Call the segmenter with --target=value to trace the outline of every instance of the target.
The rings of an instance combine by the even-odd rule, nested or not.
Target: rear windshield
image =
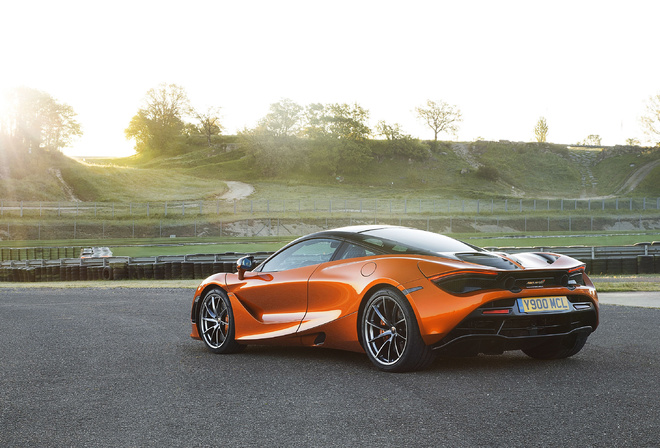
[[[446,236],[416,229],[400,228],[382,228],[361,233],[365,242],[378,247],[383,251],[390,253],[405,253],[428,254],[466,252],[474,252],[483,250],[477,247],[467,244]]]

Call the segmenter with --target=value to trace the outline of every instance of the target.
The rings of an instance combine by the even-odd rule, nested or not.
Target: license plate
[[[555,312],[558,311],[569,311],[570,307],[569,302],[566,296],[554,296],[552,297],[519,298],[518,303],[519,311],[525,313]]]

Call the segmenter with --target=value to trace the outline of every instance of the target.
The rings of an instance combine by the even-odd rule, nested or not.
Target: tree
[[[397,123],[389,124],[382,120],[377,123],[376,128],[377,134],[386,137],[387,143],[384,149],[379,150],[380,145],[374,142],[373,149],[373,153],[380,162],[386,156],[394,156],[411,159],[420,160],[428,156],[428,147],[421,143],[416,139],[409,135],[402,133],[401,126]]]
[[[376,130],[378,134],[384,136],[387,140],[392,141],[396,140],[402,137],[401,126],[397,123],[389,124],[382,120],[380,120],[376,126]]]
[[[314,139],[315,138],[319,138],[327,135],[327,122],[325,119],[325,113],[326,107],[320,103],[312,103],[306,107],[303,113],[303,121],[304,123],[301,131],[301,135]]]
[[[76,120],[76,114],[71,106],[57,101],[48,94],[35,89],[24,87],[19,87],[8,92],[6,100],[8,105],[8,110],[0,126],[0,132],[13,141],[13,144],[21,150],[29,152],[36,149],[51,150],[61,150],[72,143],[75,137],[82,135],[80,124]]]
[[[548,126],[545,117],[540,117],[536,125],[534,130],[536,141],[542,143],[547,142]]]
[[[191,113],[188,97],[184,89],[174,84],[160,84],[157,88],[149,90],[145,96],[144,105],[132,119],[125,131],[126,138],[135,140],[136,144],[135,148],[138,153],[149,153],[153,155],[173,153],[175,151],[177,138],[181,136],[184,126],[183,117]]]
[[[578,145],[589,146],[601,146],[601,139],[600,135],[597,135],[593,134],[588,136],[582,142],[578,142]]]
[[[434,142],[437,142],[439,133],[450,133],[455,134],[458,130],[458,123],[462,121],[462,115],[460,111],[456,106],[450,105],[443,101],[436,102],[428,100],[425,107],[416,107],[417,116],[434,132]]]
[[[369,117],[369,112],[356,103],[352,105],[345,103],[337,103],[329,105],[326,109],[324,119],[327,123],[327,129],[329,134],[339,139],[357,141],[361,141],[366,140],[371,133],[371,130],[366,123]]]
[[[650,97],[646,104],[646,115],[642,116],[640,119],[644,132],[650,142],[660,146],[660,94],[655,95]]]
[[[626,145],[631,146],[638,146],[642,143],[636,138],[627,138],[626,141]]]
[[[303,107],[288,99],[283,99],[278,102],[270,105],[270,112],[261,120],[260,125],[269,133],[276,137],[286,137],[298,134],[301,128]]]
[[[199,123],[199,130],[207,139],[208,146],[212,146],[211,138],[215,135],[219,135],[224,128],[220,122],[219,114],[220,108],[216,107],[210,107],[203,111],[193,110],[193,114]]]

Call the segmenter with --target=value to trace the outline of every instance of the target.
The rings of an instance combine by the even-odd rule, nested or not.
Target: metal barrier
[[[236,262],[241,256],[252,255],[258,263],[265,260],[270,253],[266,252],[259,252],[247,254],[230,252],[223,254],[197,254],[174,256],[138,257],[71,258],[55,260],[29,260],[4,262],[0,264],[0,282],[27,282],[109,280],[134,280],[147,279],[154,280],[203,279],[215,273],[228,272],[236,272]]]

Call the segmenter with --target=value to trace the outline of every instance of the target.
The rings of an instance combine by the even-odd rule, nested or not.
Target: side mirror
[[[244,279],[244,275],[246,271],[251,271],[254,267],[254,256],[246,256],[237,260],[237,269],[239,281]]]

